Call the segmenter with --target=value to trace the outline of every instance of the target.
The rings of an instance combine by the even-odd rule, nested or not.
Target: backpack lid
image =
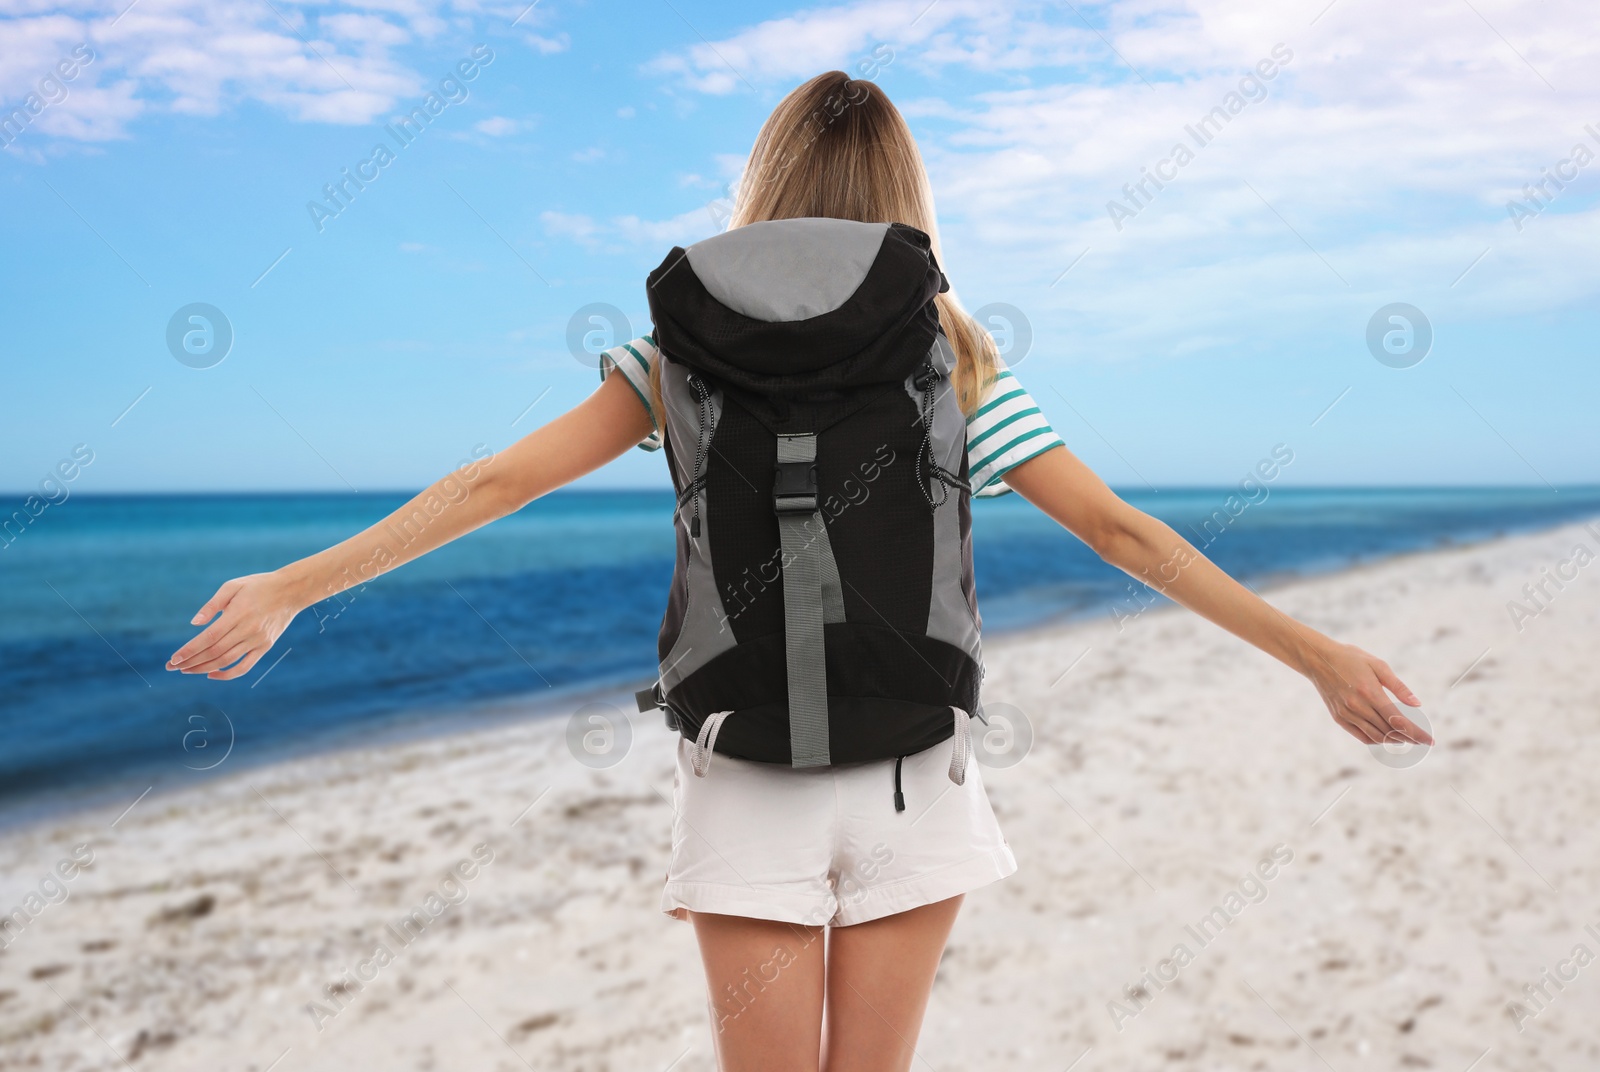
[[[666,357],[736,386],[761,393],[860,386],[901,381],[928,355],[939,329],[934,295],[950,289],[932,254],[929,235],[911,226],[824,218],[800,218],[753,223],[673,251],[648,278],[648,299],[658,347]]]

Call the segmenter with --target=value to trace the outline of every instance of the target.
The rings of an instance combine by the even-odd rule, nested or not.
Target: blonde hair
[[[758,134],[737,193],[729,227],[764,221],[806,217],[826,217],[873,223],[903,223],[928,233],[935,258],[944,266],[930,185],[916,142],[900,113],[876,84],[833,71],[816,76],[789,93],[772,112]],[[961,409],[969,416],[978,407],[984,388],[998,375],[998,352],[992,338],[962,307],[951,290],[935,297],[941,326],[958,360],[952,379]],[[661,413],[659,361],[651,376],[656,412]]]

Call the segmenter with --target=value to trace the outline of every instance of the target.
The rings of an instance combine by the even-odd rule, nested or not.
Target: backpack
[[[671,252],[648,279],[648,299],[659,353],[664,444],[676,496],[676,566],[658,640],[660,679],[638,697],[640,710],[663,709],[669,726],[693,741],[693,770],[703,776],[713,753],[804,768],[904,757],[953,738],[950,778],[962,784],[982,675],[980,629],[972,566],[966,423],[950,380],[957,359],[939,324],[934,295],[949,289],[924,232],[906,225],[802,217],[750,224]]]

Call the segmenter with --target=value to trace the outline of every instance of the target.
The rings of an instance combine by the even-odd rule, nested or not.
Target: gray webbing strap
[[[819,550],[823,620],[825,624],[845,622],[841,580],[821,510],[813,516],[816,543]]]
[[[697,777],[705,777],[708,772],[717,737],[723,723],[735,711],[725,710],[710,714],[703,724],[695,741],[690,747],[691,768]]]
[[[824,648],[823,557],[826,535],[819,541],[815,530],[822,525],[813,479],[808,496],[780,479],[774,494],[783,559],[782,568],[785,615],[785,633],[792,767],[829,766],[827,691]],[[780,467],[797,463],[811,467],[817,454],[814,434],[777,437],[777,461]],[[832,566],[832,585],[837,586],[837,568]],[[832,564],[831,546],[826,559]]]
[[[972,733],[970,723],[971,719],[966,711],[952,706],[951,709],[954,714],[954,732],[952,740],[952,755],[948,773],[951,781],[958,786],[964,785],[965,776],[969,761],[973,754]]]

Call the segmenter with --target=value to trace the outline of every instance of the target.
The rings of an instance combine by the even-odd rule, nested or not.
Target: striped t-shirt
[[[998,375],[991,381],[977,410],[967,420],[967,443],[969,462],[969,481],[976,496],[995,496],[1011,491],[1001,478],[1014,467],[1063,443],[1031,397],[1002,362]],[[650,415],[655,430],[636,445],[651,452],[661,447],[661,421],[651,405],[650,381],[653,364],[659,357],[652,335],[610,349],[601,355],[600,369],[602,380],[614,369],[620,370]]]

